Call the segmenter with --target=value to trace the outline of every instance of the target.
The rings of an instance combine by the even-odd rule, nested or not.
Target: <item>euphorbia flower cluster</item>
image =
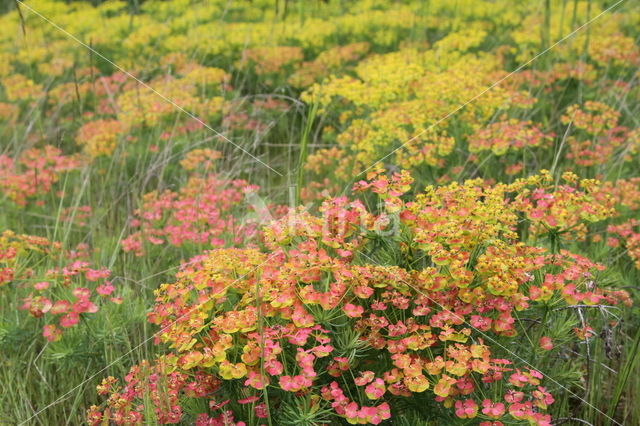
[[[406,172],[387,177],[378,170],[356,185],[357,191],[371,191],[382,198],[381,211],[369,211],[362,202],[341,197],[324,201],[317,215],[298,209],[264,228],[265,249],[216,249],[187,263],[177,275],[177,282],[161,285],[149,320],[161,327],[155,342],[168,344],[171,351],[161,359],[177,372],[209,376],[219,381],[223,398],[234,398],[234,386],[242,385],[268,397],[270,410],[284,409],[293,396],[324,400],[333,414],[353,424],[377,424],[398,414],[398,398],[426,398],[438,402],[462,419],[478,418],[490,422],[525,420],[535,424],[550,425],[551,418],[543,412],[554,399],[542,384],[543,374],[518,360],[505,359],[500,346],[492,346],[498,337],[513,338],[518,334],[515,311],[527,312],[545,304],[615,303],[628,297],[624,292],[597,288],[592,271],[603,268],[585,258],[563,250],[556,254],[522,242],[516,229],[523,199],[530,195],[528,185],[545,179],[536,177],[509,185],[485,186],[479,180],[428,189],[405,202],[413,180]],[[104,410],[91,409],[91,420],[96,424],[109,417],[119,396],[113,391]],[[404,236],[385,247],[376,246],[384,231]],[[481,396],[500,390],[502,396],[491,400]]]
[[[90,121],[84,124],[78,131],[76,138],[77,143],[82,146],[85,153],[91,158],[98,157],[103,155],[108,156],[112,155],[117,146],[119,136],[123,130],[122,124],[117,120],[111,120],[99,119],[94,121]]]
[[[16,280],[29,279],[35,272],[29,266],[24,264],[22,257],[40,253],[47,255],[53,252],[60,250],[60,244],[51,242],[45,238],[35,236],[20,234],[16,234],[12,231],[7,230],[0,233],[0,287]]]
[[[106,418],[97,406],[93,406],[88,410],[87,419],[90,425],[101,424],[105,421],[129,425],[138,424],[144,421],[144,406],[137,404],[140,399],[147,398],[152,403],[156,418],[160,424],[175,423],[179,422],[183,413],[179,398],[183,394],[192,397],[203,397],[217,390],[220,382],[210,375],[198,373],[193,376],[180,372],[172,371],[160,358],[156,364],[150,364],[145,361],[131,368],[125,379],[126,383],[124,387],[118,385],[118,380],[112,377],[105,378],[97,388],[100,395],[110,395],[109,403],[112,407]]]
[[[529,121],[521,121],[514,119],[505,119],[480,129],[473,135],[469,139],[469,152],[478,152],[490,150],[496,155],[500,156],[505,154],[511,150],[515,151],[547,145],[552,139],[552,135],[543,133],[538,126]]]
[[[37,204],[42,204],[42,200],[37,200],[37,197],[48,193],[64,173],[79,167],[79,162],[75,156],[67,156],[62,154],[61,150],[50,145],[40,148],[33,148],[25,150],[15,160],[4,154],[0,155],[0,192],[18,205],[25,206],[29,200],[36,199]]]
[[[575,135],[569,137],[568,142],[570,150],[566,157],[571,159],[579,166],[591,166],[605,164],[617,156],[623,161],[630,161],[637,152],[636,132],[624,126],[619,125],[620,113],[604,103],[592,101],[586,101],[584,106],[574,105],[570,106],[562,117],[562,122],[576,129]]]
[[[44,318],[47,323],[43,328],[43,336],[50,341],[56,341],[60,339],[64,330],[76,326],[79,322],[82,314],[95,314],[104,300],[118,304],[122,303],[122,298],[111,296],[116,289],[111,282],[106,280],[110,276],[110,271],[106,269],[92,269],[88,262],[77,260],[60,269],[54,269],[47,271],[42,280],[32,284],[33,290],[24,300],[19,309],[28,311],[30,315],[36,318]]]
[[[241,68],[252,66],[257,74],[265,74],[276,73],[286,66],[303,59],[303,52],[300,47],[288,46],[266,46],[247,49],[242,52],[242,56],[236,65]]]
[[[144,253],[146,244],[161,245],[167,243],[174,246],[180,246],[186,243],[192,243],[207,247],[216,247],[225,246],[228,238],[232,244],[239,244],[252,237],[256,230],[256,223],[243,223],[240,218],[236,218],[233,213],[242,205],[247,194],[259,188],[242,180],[226,180],[212,173],[203,178],[193,177],[177,192],[169,190],[160,193],[152,192],[145,195],[141,207],[134,212],[135,217],[129,224],[136,230],[123,241],[124,251],[131,251],[140,256]]]
[[[607,241],[608,246],[614,248],[621,246],[623,246],[626,250],[627,255],[632,259],[637,269],[640,269],[640,220],[635,219],[631,219],[621,224],[608,226],[607,230],[610,235]]]
[[[88,262],[80,259],[85,252],[85,247],[79,246],[76,250],[68,251],[63,249],[61,244],[44,238],[25,235],[18,235],[6,230],[0,237],[0,286],[11,284],[15,291],[17,287],[29,289],[30,293],[22,299],[22,304],[19,309],[27,311],[32,317],[44,319],[43,336],[50,341],[56,341],[60,339],[64,330],[73,327],[79,323],[82,314],[95,314],[104,300],[118,304],[122,302],[121,298],[114,296],[115,286],[107,279],[111,272],[105,268],[94,269]],[[77,259],[63,267],[43,270],[41,265],[46,265],[48,261],[59,263],[73,258]]]
[[[553,179],[548,171],[542,170],[539,176],[518,181],[534,188],[524,187],[516,197],[514,205],[527,216],[531,223],[531,232],[536,235],[548,233],[556,234],[563,234],[581,239],[585,237],[588,224],[604,220],[614,215],[615,199],[599,189],[600,183],[594,180],[580,179],[574,173],[566,172],[561,176],[565,183],[561,185],[554,184]]]
[[[370,44],[366,42],[360,42],[334,47],[322,52],[312,61],[302,62],[296,71],[288,78],[288,82],[295,87],[308,87],[323,77],[327,77],[331,71],[335,71],[345,64],[358,60],[370,50]]]

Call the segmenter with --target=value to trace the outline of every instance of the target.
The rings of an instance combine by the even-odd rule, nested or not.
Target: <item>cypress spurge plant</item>
[[[479,420],[484,426],[501,422],[549,425],[554,398],[549,389],[563,392],[578,385],[577,376],[548,377],[537,368],[539,354],[570,342],[588,341],[594,335],[589,309],[582,309],[574,327],[555,328],[555,320],[567,314],[565,307],[629,303],[627,292],[597,285],[596,276],[605,267],[565,249],[553,251],[534,238],[522,242],[515,231],[518,219],[523,213],[536,236],[544,223],[559,228],[605,219],[610,210],[605,201],[600,205],[581,187],[591,188],[597,182],[581,182],[568,175],[566,187],[555,187],[547,174],[519,180],[509,185],[481,186],[478,180],[434,188],[409,196],[413,179],[405,172],[387,176],[378,170],[354,186],[356,193],[371,192],[380,197],[382,209],[371,212],[362,202],[344,197],[325,200],[317,215],[297,209],[263,229],[262,248],[214,250],[183,267],[174,282],[160,286],[149,320],[160,327],[156,342],[167,346],[167,352],[153,362],[152,381],[164,377],[173,384],[170,408],[155,404],[157,418],[181,417],[180,397],[208,398],[210,409],[196,417],[199,425],[238,420],[265,423],[270,417],[308,424],[316,422],[381,423],[402,414],[405,399],[424,399],[434,410],[416,408],[411,413],[422,422]],[[105,380],[99,391],[108,397],[104,406],[89,409],[89,423],[144,421],[143,370],[135,366],[121,388],[113,377]],[[384,235],[395,255],[383,255],[384,263],[372,258],[375,235]],[[552,194],[559,203],[541,217],[535,213],[543,194]],[[405,261],[409,252],[424,255],[425,264]]]

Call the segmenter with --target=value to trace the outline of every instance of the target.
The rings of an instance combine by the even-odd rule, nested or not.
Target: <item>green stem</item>
[[[298,164],[296,182],[296,189],[295,204],[299,206],[300,202],[301,189],[304,183],[304,167],[306,163],[308,152],[308,146],[309,138],[318,108],[318,104],[314,103],[311,107],[303,132],[300,144],[300,154]]]
[[[585,62],[588,57],[588,50],[590,42],[590,26],[587,25],[586,30],[585,42],[584,47],[584,60]],[[587,5],[587,12],[586,21],[584,22],[589,22],[591,18],[592,3],[591,0],[588,0]]]
[[[618,406],[624,389],[630,376],[637,364],[638,358],[638,352],[640,349],[640,329],[638,329],[635,336],[633,344],[628,353],[628,358],[619,372],[617,382],[609,405],[606,422],[607,426],[611,424],[611,419],[614,415]]]
[[[542,28],[542,48],[543,50],[548,48],[550,44],[550,26],[551,16],[551,4],[550,0],[545,0],[544,20],[544,24]]]

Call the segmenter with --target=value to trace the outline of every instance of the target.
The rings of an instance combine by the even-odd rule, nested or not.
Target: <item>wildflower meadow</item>
[[[640,3],[633,0],[6,0],[0,6],[0,425],[349,425],[640,425]]]

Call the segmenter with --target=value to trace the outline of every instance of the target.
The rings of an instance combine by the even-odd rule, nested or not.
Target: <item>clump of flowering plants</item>
[[[8,287],[14,292],[18,289],[26,294],[21,300],[20,310],[27,311],[30,316],[43,322],[42,335],[50,342],[61,340],[64,331],[77,325],[83,316],[95,314],[104,303],[122,303],[122,299],[115,294],[116,288],[108,279],[112,273],[106,268],[96,268],[87,261],[88,247],[81,245],[74,250],[64,250],[62,244],[40,237],[13,233],[5,230],[0,236],[0,287]],[[63,266],[47,267],[55,264]]]
[[[123,241],[124,251],[131,251],[140,257],[144,252],[145,246],[169,244],[175,246],[180,246],[186,243],[209,245],[214,247],[226,245],[224,237],[237,231],[233,243],[238,244],[255,232],[255,225],[238,223],[229,213],[244,201],[245,194],[258,189],[242,180],[229,181],[212,174],[204,178],[193,177],[177,192],[169,190],[160,193],[156,191],[144,195],[141,208],[134,212],[135,217],[130,224],[136,230]]]
[[[54,186],[64,174],[81,166],[76,156],[66,156],[56,147],[49,145],[40,148],[34,148],[28,149],[21,153],[16,160],[4,154],[0,154],[0,196],[7,198],[19,206],[25,206],[30,201],[35,200],[36,204],[42,205],[43,201],[38,199],[51,191]]]
[[[124,425],[140,421],[149,410],[164,423],[177,423],[185,414],[179,396],[208,399],[208,409],[198,413],[196,424],[264,424],[278,418],[289,424],[377,424],[409,413],[422,421],[437,420],[453,423],[474,419],[484,425],[528,423],[550,426],[552,419],[545,411],[554,401],[548,385],[559,385],[518,354],[505,348],[521,334],[520,317],[562,306],[629,303],[624,291],[599,287],[596,278],[602,266],[571,252],[533,245],[518,228],[521,217],[526,217],[531,186],[540,185],[545,176],[490,186],[479,180],[433,188],[409,197],[413,179],[405,172],[388,177],[377,171],[354,187],[366,201],[375,193],[381,202],[377,209],[366,208],[366,202],[342,197],[325,200],[316,215],[299,208],[264,228],[263,249],[216,249],[183,266],[175,282],[160,286],[149,321],[161,327],[155,340],[170,350],[158,359],[147,378],[140,377],[140,367],[135,367],[120,388],[114,378],[105,379],[99,392],[109,396],[105,407],[91,407],[88,416],[91,425],[109,421]],[[548,325],[544,322],[524,333],[540,333],[537,351],[555,351],[552,340],[544,334]],[[166,393],[169,403],[144,407],[157,391],[160,376],[170,387]],[[588,339],[586,323],[578,335]],[[592,215],[575,220],[597,220]]]
[[[129,224],[134,231],[123,240],[123,249],[140,257],[152,246],[159,246],[167,244],[178,247],[188,244],[204,247],[222,247],[229,243],[237,245],[249,240],[256,235],[257,224],[249,221],[242,223],[235,216],[246,197],[258,191],[259,187],[241,179],[230,180],[211,172],[216,160],[220,158],[220,152],[208,149],[202,150],[190,151],[181,162],[181,166],[191,174],[188,180],[178,191],[166,190],[161,192],[155,191],[145,194],[140,208],[134,211],[134,217]]]

